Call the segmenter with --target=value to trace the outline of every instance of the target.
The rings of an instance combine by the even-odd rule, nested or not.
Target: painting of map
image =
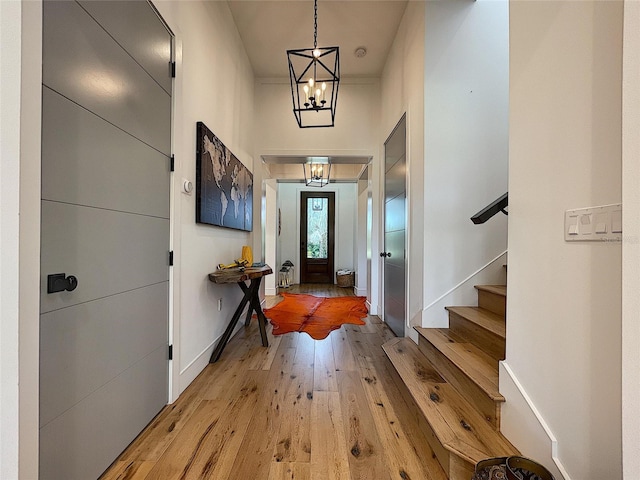
[[[201,122],[197,122],[196,145],[196,222],[206,224],[248,231],[252,230],[253,175],[209,129]]]

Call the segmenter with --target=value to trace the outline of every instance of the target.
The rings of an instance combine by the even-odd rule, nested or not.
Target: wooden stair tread
[[[501,316],[483,308],[477,307],[455,306],[457,307],[445,307],[447,310],[456,314],[479,326],[503,339],[506,339],[506,328],[505,321]]]
[[[496,431],[456,390],[439,376],[434,368],[412,340],[408,338],[395,338],[384,344],[383,349],[406,386],[414,401],[426,419],[438,440],[446,450],[466,460],[472,465],[484,458],[519,454],[516,450],[501,433]]]
[[[502,296],[506,297],[507,293],[507,289],[506,285],[477,285],[474,287],[478,290],[481,290],[496,294]]]
[[[495,365],[495,360],[471,343],[446,329],[414,327],[416,331],[446,357],[490,398],[494,401],[504,402],[504,398],[499,391],[498,371]]]

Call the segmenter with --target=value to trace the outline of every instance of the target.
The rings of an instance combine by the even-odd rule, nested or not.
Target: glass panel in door
[[[335,192],[301,191],[301,200],[300,243],[300,260],[301,264],[300,277],[301,283],[333,283],[334,271],[334,248]]]
[[[324,259],[328,258],[328,198],[307,198],[307,259]]]

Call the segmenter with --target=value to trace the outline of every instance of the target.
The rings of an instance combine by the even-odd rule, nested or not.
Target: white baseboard
[[[269,296],[273,296],[277,295],[277,288],[275,288],[265,287],[265,295]]]
[[[419,335],[417,331],[413,328],[411,327],[410,329],[409,327],[405,333],[405,336],[412,339],[417,345],[419,341]]]
[[[477,295],[474,285],[483,284],[498,284],[505,283],[506,277],[506,273],[503,266],[505,264],[507,252],[505,251],[487,264],[470,275],[465,279],[425,307],[422,311],[422,317],[421,322],[423,327],[432,328],[448,328],[449,324],[448,313],[445,309],[446,306],[454,306],[477,305]]]
[[[354,294],[357,296],[365,297],[367,296],[367,292],[366,288],[360,288],[354,287]]]
[[[405,337],[411,338],[418,345],[419,337],[419,333],[415,330],[414,326],[421,327],[422,315],[423,312],[420,309],[413,317],[409,319],[409,320],[405,326]]]
[[[191,361],[185,368],[181,370],[178,381],[180,394],[185,390],[208,364],[211,355],[218,339],[216,339]]]
[[[571,480],[557,455],[558,449],[557,440],[541,415],[507,363],[504,361],[500,363],[499,380],[499,390],[506,400],[501,409],[501,431],[522,454],[542,464],[555,476],[556,480]]]
[[[180,394],[188,387],[209,363],[209,361],[214,349],[222,335],[217,338],[211,343],[184,368],[180,372],[178,381]],[[240,328],[243,328],[244,322],[238,322],[231,336],[229,341],[231,341]],[[264,304],[264,300],[262,300],[260,304]]]
[[[381,316],[381,312],[382,312],[381,308],[378,304],[378,306],[373,305],[370,301],[367,300],[366,303],[370,315],[376,315]]]

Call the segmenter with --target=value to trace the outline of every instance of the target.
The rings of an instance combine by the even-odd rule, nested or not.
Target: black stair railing
[[[508,192],[503,195],[487,206],[471,217],[472,222],[475,224],[480,224],[484,223],[492,217],[498,213],[501,212],[508,216],[508,212],[504,209],[508,206]]]

